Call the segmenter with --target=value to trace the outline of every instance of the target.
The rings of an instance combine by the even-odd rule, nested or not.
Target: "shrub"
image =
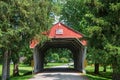
[[[64,58],[60,58],[59,62],[66,63],[70,61],[68,59],[63,57]]]

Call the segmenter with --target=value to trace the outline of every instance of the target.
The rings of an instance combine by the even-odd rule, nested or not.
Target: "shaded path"
[[[66,65],[62,65],[64,66],[56,66],[52,68],[50,68],[44,69],[44,72],[34,75],[34,77],[28,80],[90,80],[88,78],[83,75],[83,74],[76,71],[72,68],[67,68],[70,66]]]
[[[74,73],[76,72],[72,73],[74,72],[70,73],[66,72],[55,72],[51,73],[47,72],[49,73],[40,73],[34,76],[33,78],[29,79],[30,80],[88,80],[86,77],[79,73]]]

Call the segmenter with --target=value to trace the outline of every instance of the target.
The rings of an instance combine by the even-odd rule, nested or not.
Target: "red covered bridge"
[[[33,48],[34,48],[34,71],[35,73],[40,72],[44,70],[44,60],[46,51],[51,48],[66,48],[68,49],[72,52],[73,56],[74,64],[74,69],[81,72],[84,72],[84,63],[86,51],[86,44],[87,46],[86,40],[83,40],[84,36],[83,34],[77,31],[76,31],[69,27],[61,23],[56,23],[58,24],[53,25],[49,31],[45,32],[42,33],[50,38],[50,40],[46,41],[42,46],[38,44],[38,42],[34,40],[32,42],[30,47]]]

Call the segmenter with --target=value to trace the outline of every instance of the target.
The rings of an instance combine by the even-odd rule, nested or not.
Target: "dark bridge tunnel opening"
[[[58,72],[63,71],[74,71],[75,70],[74,67],[74,59],[76,59],[72,56],[74,55],[72,51],[70,49],[66,48],[49,48],[44,54],[44,67],[43,65],[44,71],[60,71]]]
[[[35,51],[34,58],[36,61],[35,65],[34,67],[36,71],[34,72],[40,72],[50,70],[48,71],[52,71],[53,70],[51,69],[47,69],[44,67],[45,61],[45,59],[47,55],[47,51],[49,51],[51,49],[65,49],[69,50],[73,57],[72,57],[74,65],[74,67],[70,70],[73,71],[73,70],[76,71],[83,72],[84,68],[83,66],[84,54],[84,48],[78,40],[73,38],[71,39],[68,38],[64,39],[53,39],[45,42],[44,45],[36,47]],[[69,68],[59,68],[55,70],[55,68],[53,71],[66,71],[71,69]]]

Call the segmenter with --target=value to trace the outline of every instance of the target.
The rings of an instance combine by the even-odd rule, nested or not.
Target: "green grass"
[[[108,65],[107,69],[107,72],[103,72],[103,67],[100,67],[100,73],[98,74],[94,74],[94,66],[87,66],[86,69],[86,74],[87,72],[86,76],[90,79],[88,80],[112,80],[112,70]]]
[[[12,76],[13,65],[12,64],[10,65],[10,76],[11,76],[10,80],[28,80],[28,79],[33,77],[33,75],[31,75],[31,73],[28,72],[32,72],[32,67],[27,65],[19,64],[19,74],[20,74],[20,76],[14,77]],[[48,68],[53,66],[59,66],[59,65],[63,65],[67,63],[49,63],[45,66],[45,68]],[[0,64],[0,75],[2,74],[2,65]],[[2,79],[0,78],[0,79]],[[1,76],[0,76],[1,77]]]
[[[44,67],[47,68],[55,66],[58,66],[63,65],[68,63],[46,63],[48,64]]]
[[[98,75],[94,74],[93,71],[94,70],[94,66],[87,66],[86,69],[86,74],[87,72],[86,76],[90,79],[88,80],[113,80],[110,78],[112,78],[111,74],[112,76],[112,71],[110,67],[107,67],[107,72],[103,72],[102,70],[104,69],[101,67],[100,68],[100,74]],[[28,79],[33,77],[34,76],[30,74],[28,75],[24,75],[24,74],[32,71],[32,67],[31,66],[27,66],[27,65],[20,64],[19,66],[19,70],[20,76],[14,77],[12,75],[13,65],[11,65],[10,70],[11,80],[28,80]],[[46,68],[54,66],[57,66],[67,64],[65,63],[49,63],[44,67]],[[0,76],[2,73],[2,67],[0,64]]]
[[[27,80],[33,76],[34,75],[28,74],[30,75],[23,75],[25,74],[32,71],[32,67],[27,65],[20,64],[19,67],[19,72],[20,76],[14,77],[12,76],[13,70],[13,65],[11,63],[10,68],[10,76],[11,76],[10,80]],[[0,76],[2,73],[2,65],[0,63]],[[1,76],[0,78],[1,80]]]
[[[30,74],[33,74],[31,73],[32,71],[32,67],[27,65],[20,64],[19,67],[19,72],[20,76],[14,77],[13,78],[12,74],[13,67],[11,67],[12,70],[10,71],[11,75],[11,80],[28,80],[28,79],[33,77],[34,76]],[[13,66],[12,64],[11,66]],[[26,74],[28,75],[25,75]]]
[[[27,76],[23,76],[11,77],[11,79],[9,80],[27,80],[33,77],[33,75],[25,75]]]

